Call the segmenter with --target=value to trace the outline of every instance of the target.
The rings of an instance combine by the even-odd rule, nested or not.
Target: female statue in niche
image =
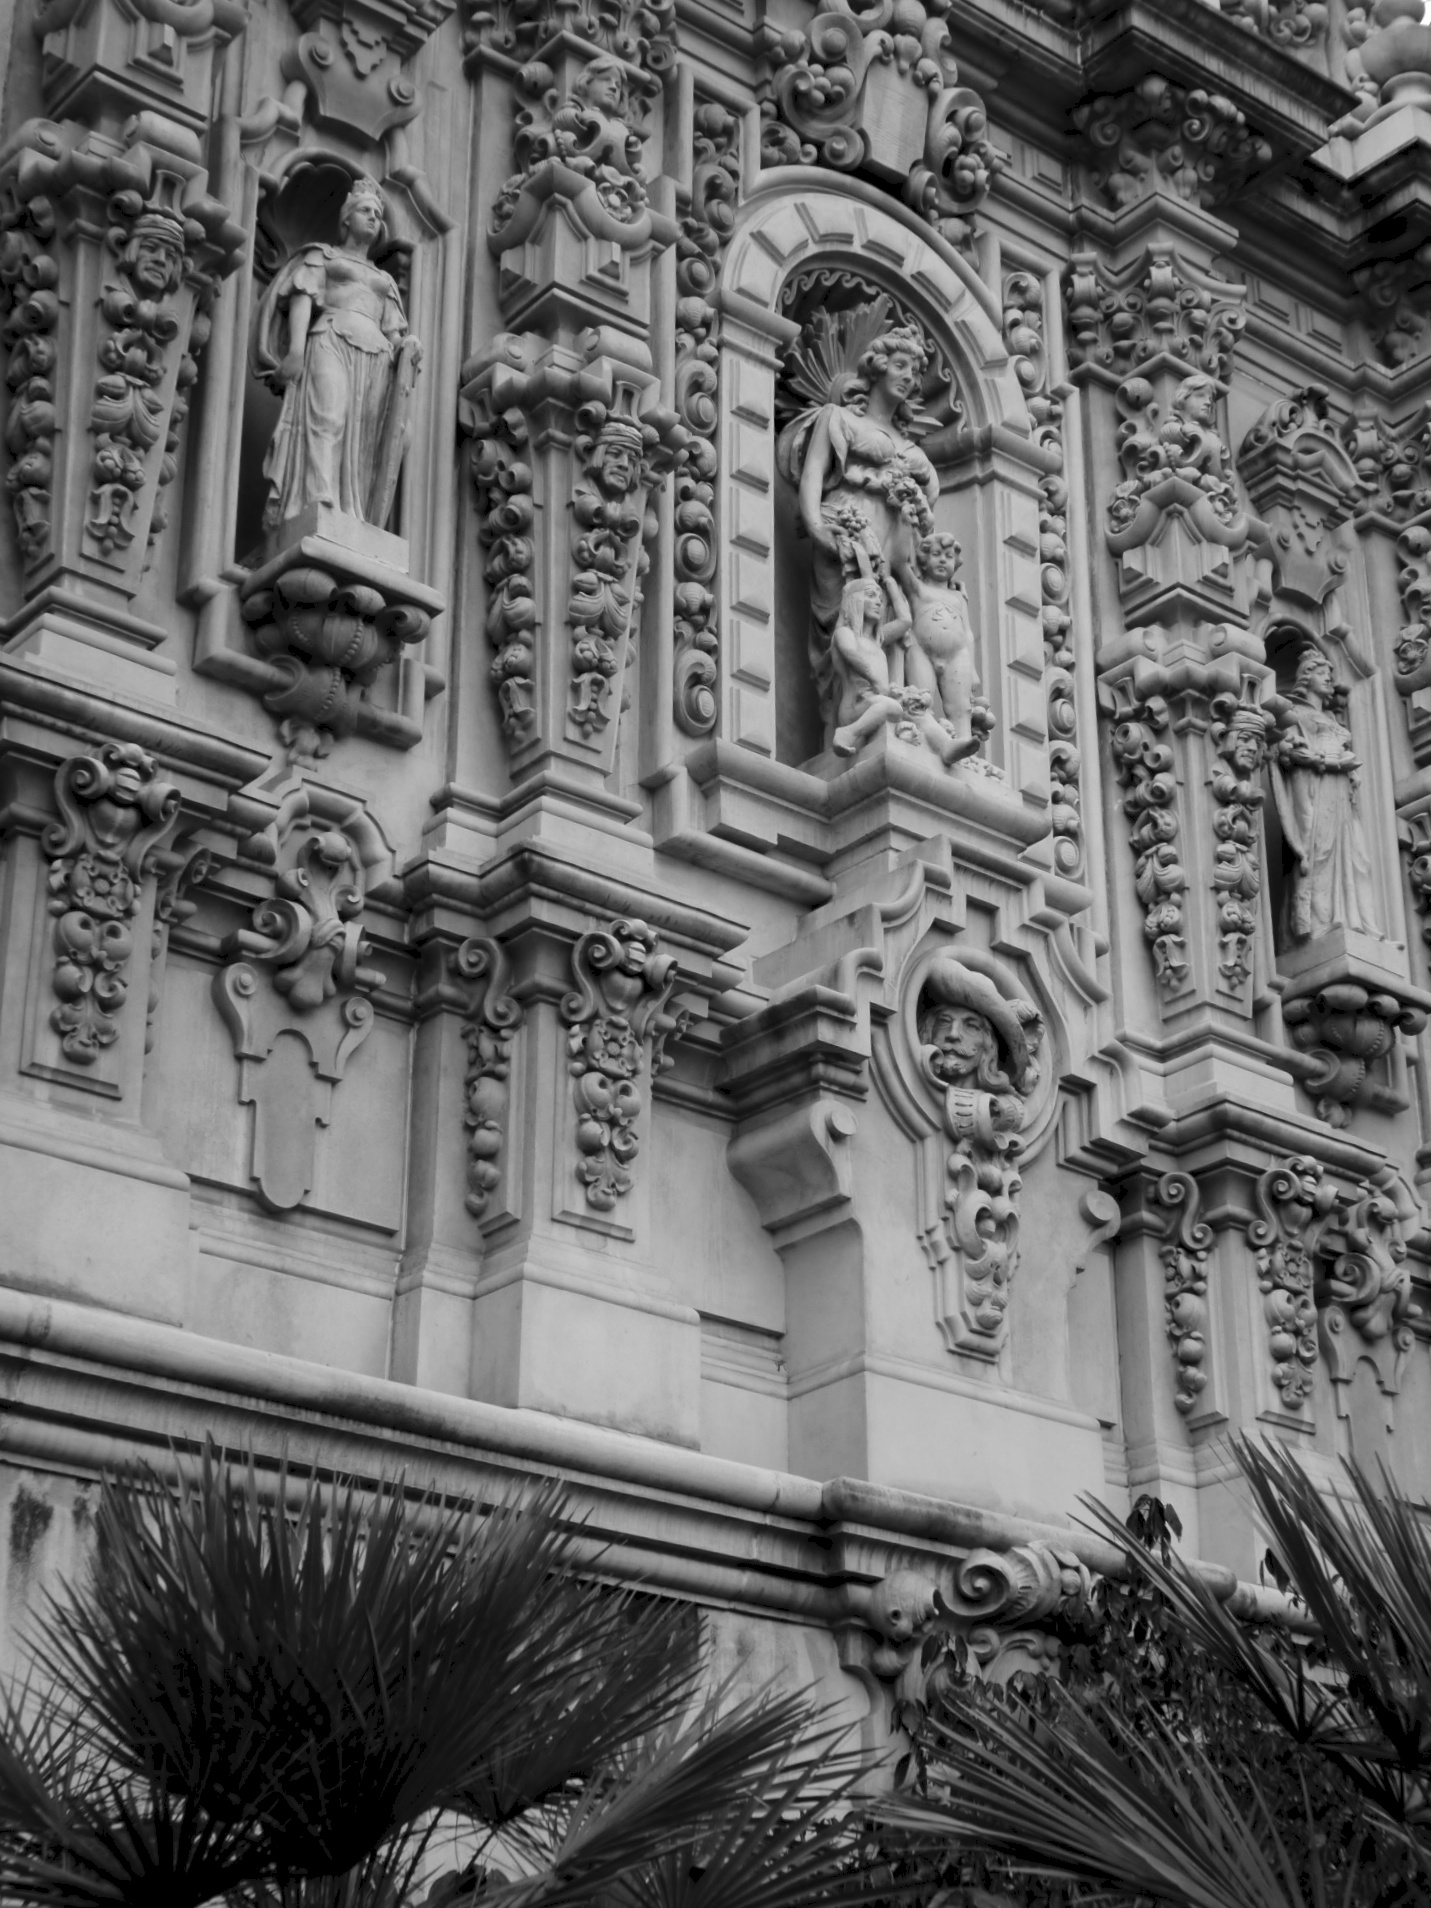
[[[313,505],[324,505],[381,528],[389,515],[410,428],[411,396],[420,359],[420,344],[408,330],[398,285],[368,256],[385,231],[385,206],[376,180],[360,176],[345,199],[339,217],[339,243],[307,245],[285,264],[266,294],[259,313],[254,353],[255,372],[283,396],[282,412],[262,468],[270,486],[263,522],[269,532]]]
[[[903,713],[895,698],[905,686],[905,653],[922,589],[928,600],[933,579],[922,579],[917,552],[934,531],[933,507],[940,492],[938,475],[916,439],[933,422],[917,408],[930,354],[920,329],[894,320],[892,301],[883,295],[864,308],[837,314],[819,311],[791,356],[788,384],[806,407],[782,430],[777,446],[777,466],[797,490],[799,524],[812,545],[810,653],[828,733],[851,730],[849,710],[867,684],[868,670],[856,671],[836,635],[852,627],[844,611],[847,589],[857,579],[870,578],[885,599],[881,626],[903,625],[904,643],[890,654],[890,721]],[[946,762],[978,746],[971,738],[964,748],[938,748]],[[880,723],[861,727],[860,741]],[[955,730],[944,722],[945,735],[955,740]]]
[[[1290,723],[1273,746],[1274,786],[1283,832],[1294,859],[1286,900],[1284,932],[1287,943],[1301,943],[1340,927],[1381,938],[1370,854],[1359,805],[1359,761],[1341,711],[1346,697],[1338,690],[1330,661],[1310,645],[1301,652],[1290,692]]]

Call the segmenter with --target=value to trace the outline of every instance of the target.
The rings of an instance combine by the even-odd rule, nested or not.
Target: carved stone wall
[[[881,1742],[927,1672],[934,1593],[989,1674],[1051,1657],[1050,1623],[1107,1558],[1070,1525],[1081,1495],[1166,1497],[1229,1597],[1258,1560],[1254,1528],[1219,1455],[1229,1431],[1281,1437],[1324,1479],[1350,1454],[1424,1485],[1431,1442],[1431,290],[1425,32],[1400,0],[1375,4],[765,0],[747,22],[715,0],[390,0],[49,0],[5,14],[8,119],[0,128],[0,349],[5,373],[0,540],[0,1334],[10,1370],[0,1501],[66,1503],[105,1465],[207,1430],[337,1467],[420,1471],[456,1491],[559,1471],[612,1538],[613,1570],[701,1600],[731,1662],[797,1665]]]

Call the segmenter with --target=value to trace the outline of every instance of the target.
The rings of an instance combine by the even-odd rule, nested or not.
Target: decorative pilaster
[[[1093,254],[1076,254],[1066,278],[1075,381],[1083,386],[1107,455],[1115,456],[1123,474],[1104,498],[1101,517],[1123,629],[1105,623],[1097,656],[1100,703],[1110,719],[1113,761],[1124,787],[1135,880],[1162,1016],[1210,1003],[1245,1021],[1252,1014],[1256,936],[1261,913],[1260,774],[1271,719],[1264,706],[1272,685],[1262,640],[1251,627],[1259,596],[1254,549],[1260,530],[1242,502],[1223,431],[1224,394],[1242,318],[1244,291],[1159,240],[1130,263],[1109,270]]]
[[[132,598],[168,516],[167,499],[217,280],[235,265],[244,235],[209,191],[199,136],[208,124],[213,56],[244,25],[243,11],[226,0],[208,0],[144,26],[114,0],[98,0],[92,8],[41,11],[34,28],[44,48],[44,104],[53,118],[23,124],[0,162],[0,332],[7,354],[9,468],[6,473],[27,598],[57,583],[116,608]]]

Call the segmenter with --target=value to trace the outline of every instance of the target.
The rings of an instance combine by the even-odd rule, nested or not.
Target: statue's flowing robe
[[[395,348],[407,331],[397,283],[369,260],[329,245],[314,245],[288,261],[265,297],[254,354],[260,371],[271,374],[287,352],[289,307],[296,296],[305,294],[314,301],[302,372],[284,391],[282,412],[262,469],[270,487],[263,523],[269,530],[321,502],[364,521],[373,521],[370,509],[393,378]]]
[[[1279,816],[1295,861],[1287,894],[1285,928],[1288,940],[1300,943],[1339,927],[1380,937],[1372,866],[1361,816],[1347,730],[1335,716],[1308,704],[1294,705],[1290,716],[1310,761],[1285,760],[1277,765],[1274,778]]]

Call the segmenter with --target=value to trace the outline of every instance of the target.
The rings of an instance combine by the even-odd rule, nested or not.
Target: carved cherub
[[[956,578],[961,561],[961,547],[951,534],[934,532],[920,539],[916,549],[916,574],[910,581],[909,592],[912,620],[906,668],[909,685],[930,693],[936,717],[961,748],[959,754],[973,753],[979,745],[972,731],[972,711],[977,682],[974,658],[974,641],[966,592]]]

